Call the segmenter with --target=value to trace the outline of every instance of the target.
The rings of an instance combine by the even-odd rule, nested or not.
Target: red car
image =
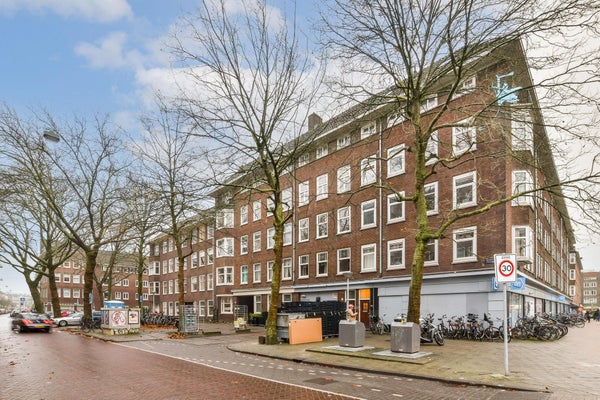
[[[52,326],[52,322],[46,314],[26,313],[17,313],[13,318],[11,324],[12,331],[17,329],[21,332],[28,331],[42,331],[48,333],[50,332]]]

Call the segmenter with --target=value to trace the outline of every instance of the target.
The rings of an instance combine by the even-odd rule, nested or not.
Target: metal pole
[[[350,303],[349,302],[349,277],[345,278],[347,279],[346,294],[346,299],[347,307],[345,308],[348,308]]]
[[[508,331],[507,302],[508,304],[507,297],[507,283],[503,283],[504,289],[503,288],[504,295],[504,321],[503,325],[504,333],[504,359],[505,375],[507,376],[509,375],[508,356]]]

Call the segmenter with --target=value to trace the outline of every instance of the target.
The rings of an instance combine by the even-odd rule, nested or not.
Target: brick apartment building
[[[103,306],[103,300],[116,300],[123,301],[127,307],[138,307],[138,284],[136,263],[126,255],[121,255],[117,261],[110,267],[111,254],[102,250],[98,256],[96,276],[101,278],[108,274],[111,267],[112,287],[109,294],[109,285],[105,282],[100,293],[96,284],[93,285],[92,306],[93,310],[100,310]],[[85,257],[81,254],[76,254],[55,270],[55,280],[62,310],[72,310],[83,311],[84,297],[84,281]],[[52,306],[48,278],[44,277],[40,283],[40,292],[47,312],[52,312]],[[142,283],[142,293],[143,307],[150,308],[151,297],[147,271],[145,271]]]
[[[596,271],[583,271],[583,308],[591,312],[596,310],[596,309],[600,308],[600,293],[599,289],[600,277],[600,272]]]
[[[313,114],[309,119],[309,131],[319,130],[311,151],[303,155],[288,178],[283,197],[293,209],[293,217],[285,228],[280,302],[341,300],[356,303],[360,320],[366,323],[371,309],[389,323],[395,315],[406,312],[414,241],[415,212],[411,203],[400,201],[388,187],[409,189],[414,186],[411,124],[398,119],[390,105],[371,106],[365,103],[351,108],[325,122]],[[525,278],[524,285],[511,287],[508,294],[509,315],[513,318],[538,312],[560,313],[579,305],[581,267],[564,199],[545,192],[516,198],[481,214],[457,221],[442,239],[429,242],[421,300],[422,313],[456,315],[489,312],[499,317],[503,312],[503,291],[493,284],[493,254],[512,253],[517,255],[519,278]],[[464,82],[463,89],[450,103],[456,111],[445,111],[440,124],[469,121],[470,127],[440,127],[428,150],[437,172],[425,183],[430,222],[439,224],[448,213],[476,208],[494,198],[504,198],[558,178],[533,91],[520,91],[516,103],[496,106],[492,112],[484,112],[475,105],[491,103],[500,77],[510,76],[509,87],[531,87],[530,77],[521,45],[516,42],[479,60],[477,72]],[[201,317],[217,314],[220,319],[232,320],[235,306],[246,306],[251,314],[267,310],[273,261],[272,224],[267,196],[258,192],[236,197],[225,187],[214,192],[215,202],[214,219],[196,225],[186,246],[185,303],[196,306]],[[178,308],[176,253],[171,238],[163,236],[151,243],[150,274],[153,310],[176,315]],[[447,99],[443,85],[437,95],[426,100],[421,111],[425,119]],[[458,152],[470,153],[466,160],[452,165],[436,162]],[[465,107],[472,104],[472,114],[478,113],[476,121],[465,115]],[[516,157],[505,155],[508,147]],[[528,165],[542,165],[538,171]]]

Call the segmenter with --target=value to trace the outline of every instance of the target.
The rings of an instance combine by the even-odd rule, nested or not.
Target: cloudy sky
[[[168,82],[169,71],[169,55],[164,49],[165,39],[179,16],[194,10],[198,3],[196,0],[0,0],[0,44],[3,55],[0,59],[0,101],[19,112],[26,113],[30,109],[45,109],[53,115],[69,119],[75,116],[88,116],[110,114],[114,120],[127,129],[144,109],[151,103],[153,90]],[[24,280],[9,267],[0,268],[0,291],[27,291]],[[317,0],[298,0],[297,11],[301,25],[308,31],[308,19],[315,18]],[[583,243],[579,248],[584,258],[584,268],[594,267],[596,245]],[[274,6],[291,5],[283,0],[272,0]]]

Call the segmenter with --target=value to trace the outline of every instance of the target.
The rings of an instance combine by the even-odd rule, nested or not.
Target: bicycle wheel
[[[442,346],[444,345],[444,338],[440,331],[436,329],[434,332],[433,337],[437,345]]]
[[[382,335],[385,331],[385,327],[382,321],[378,321],[376,328],[377,334]]]

